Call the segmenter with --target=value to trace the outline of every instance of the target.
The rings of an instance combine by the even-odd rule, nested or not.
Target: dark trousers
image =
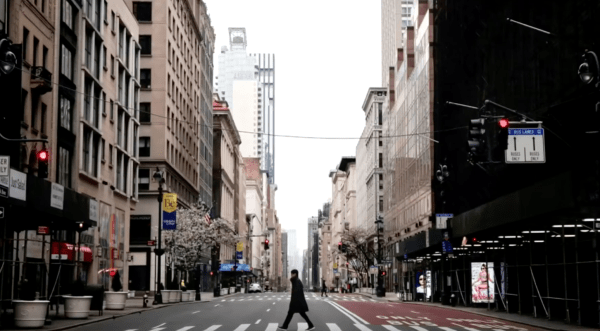
[[[282,327],[285,329],[287,329],[292,318],[294,314],[294,312],[290,311],[288,311],[286,318]],[[313,327],[314,326],[313,324],[308,317],[305,312],[299,312],[299,313],[303,319],[307,322],[309,328]]]
[[[326,289],[324,287],[321,292],[321,296],[323,296],[324,293],[326,297],[327,295],[328,297]]]

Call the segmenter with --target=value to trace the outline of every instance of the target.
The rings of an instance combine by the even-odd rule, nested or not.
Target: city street
[[[465,330],[469,331],[484,330],[540,330],[540,329],[448,309],[409,304],[383,302],[353,294],[347,295],[331,294],[326,298],[317,293],[305,293],[310,310],[307,314],[318,330],[340,331],[345,330],[373,331],[384,330],[435,330],[454,331]],[[80,331],[104,330],[119,331],[215,331],[245,331],[258,330],[275,331],[283,321],[287,312],[290,297],[289,293],[272,293],[240,294],[222,299],[216,298],[212,302],[173,306],[146,313],[136,314],[113,320],[92,324],[74,329]],[[288,330],[305,330],[308,326],[297,313]]]

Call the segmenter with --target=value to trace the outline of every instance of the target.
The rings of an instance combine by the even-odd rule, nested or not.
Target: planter
[[[89,315],[91,302],[93,297],[91,296],[67,296],[63,296],[65,302],[64,309],[66,318],[79,319],[86,319]]]
[[[170,295],[170,299],[169,302],[172,303],[177,303],[181,301],[181,292],[183,291],[177,290],[173,290]]]
[[[50,301],[42,300],[27,301],[25,300],[13,300],[14,306],[14,322],[16,327],[23,328],[40,328],[44,326],[47,307]]]
[[[172,290],[161,290],[162,298],[162,300],[163,304],[170,303],[171,292],[172,294],[173,290]]]
[[[126,304],[126,300],[130,293],[126,292],[120,292],[106,291],[105,294],[106,309],[111,310],[122,310],[124,309]]]
[[[186,302],[193,301],[192,299],[191,301],[192,296],[192,292],[188,291],[184,291],[186,292],[182,292],[182,302]]]

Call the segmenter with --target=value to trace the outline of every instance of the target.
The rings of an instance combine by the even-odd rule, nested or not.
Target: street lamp
[[[157,199],[159,203],[158,214],[158,247],[154,251],[158,258],[157,274],[155,298],[154,297],[153,305],[159,304],[163,304],[161,289],[161,257],[164,253],[164,251],[161,247],[162,237],[161,239],[162,221],[162,209],[163,193],[163,189],[162,185],[165,181],[163,174],[164,173],[157,168],[156,171],[153,175],[154,180],[158,181],[158,197]]]
[[[585,50],[584,54],[582,55],[583,63],[579,66],[578,73],[582,82],[586,84],[590,84],[596,78],[596,83],[595,87],[600,89],[600,79],[599,75],[600,67],[600,63],[596,54],[592,51]],[[593,58],[595,66],[595,70],[592,70],[589,65],[587,59],[588,53]],[[596,105],[596,112],[600,111],[600,101]]]
[[[381,265],[382,255],[382,248],[381,235],[383,231],[384,224],[383,223],[383,216],[377,216],[375,223],[377,228],[378,248],[378,261]],[[378,267],[378,275],[376,293],[377,297],[385,297],[385,289],[383,285],[383,281],[381,269],[380,271]]]

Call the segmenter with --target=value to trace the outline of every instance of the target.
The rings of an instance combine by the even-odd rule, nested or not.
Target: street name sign
[[[0,176],[9,176],[10,166],[10,156],[0,156]]]
[[[8,198],[9,192],[9,186],[10,178],[9,180],[10,170],[10,156],[0,156],[0,197],[7,198]]]
[[[515,128],[513,129],[508,129],[508,148],[506,151],[505,163],[545,163],[546,161],[545,155],[544,132],[544,128]]]

